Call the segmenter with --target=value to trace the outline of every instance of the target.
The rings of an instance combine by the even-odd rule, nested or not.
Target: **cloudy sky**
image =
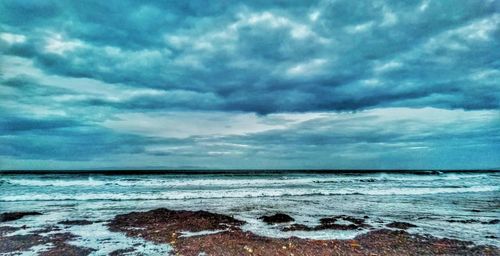
[[[0,4],[0,47],[1,51],[0,102],[0,169],[183,168],[319,168],[323,169],[368,168],[413,168],[500,168],[500,0],[354,1],[350,0],[300,1],[96,1],[2,0]]]

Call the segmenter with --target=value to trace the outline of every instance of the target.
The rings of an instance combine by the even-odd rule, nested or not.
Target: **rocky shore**
[[[287,238],[273,238],[260,236],[241,229],[243,222],[228,216],[202,211],[177,211],[166,209],[157,209],[152,211],[142,212],[135,212],[117,216],[108,223],[109,227],[112,231],[123,232],[128,236],[139,237],[159,243],[169,243],[173,248],[175,254],[188,256],[193,255],[500,255],[499,249],[493,246],[477,246],[470,242],[443,238],[438,238],[427,235],[414,235],[402,230],[386,229],[373,230],[349,240],[318,240],[293,237]],[[329,228],[336,229],[350,228],[357,229],[368,227],[362,219],[342,215],[322,220],[320,225],[316,227],[298,226],[301,224],[291,224],[295,231],[300,227],[304,230]],[[279,223],[292,222],[294,218],[281,214],[270,216],[264,216],[260,218],[267,223]],[[408,223],[394,223],[388,227],[408,229],[414,225]],[[345,225],[335,223],[339,219],[352,223]]]
[[[294,237],[286,238],[276,238],[257,235],[241,228],[246,223],[231,216],[203,211],[172,210],[161,208],[155,210],[117,215],[106,224],[110,231],[122,233],[129,237],[139,238],[159,244],[167,244],[172,247],[171,254],[188,256],[195,255],[337,255],[500,255],[500,249],[494,246],[476,245],[471,242],[409,233],[406,229],[415,228],[414,224],[403,222],[393,222],[386,225],[387,228],[377,229],[366,223],[369,216],[358,217],[339,215],[322,218],[317,226],[309,226],[297,223],[293,217],[281,212],[258,218],[268,225],[274,225],[284,231],[349,230],[359,230],[364,232],[352,239],[318,240]],[[41,247],[37,255],[90,255],[95,249],[73,245],[69,242],[78,237],[60,227],[90,225],[95,221],[82,219],[62,220],[55,225],[51,225],[22,234],[13,233],[27,228],[7,225],[10,221],[29,216],[39,215],[42,213],[22,212],[20,213],[4,213],[4,222],[0,228],[0,254],[12,255],[36,247]],[[108,255],[140,255],[135,246],[123,246],[124,247],[114,251]]]
[[[29,228],[25,226],[20,227],[6,226],[0,226],[0,255],[16,255],[20,252],[25,251],[38,246],[45,247],[45,250],[41,250],[38,255],[45,256],[59,256],[63,255],[68,256],[72,256],[87,255],[94,251],[92,248],[80,247],[72,245],[68,243],[78,237],[69,232],[60,231],[62,230],[55,226],[47,226],[44,228],[34,230],[26,234],[20,235],[8,235],[11,233],[19,230]],[[42,215],[42,213],[36,212],[13,212],[0,214],[0,222],[8,222],[20,219],[26,216],[33,216]]]
[[[70,256],[88,255],[94,250],[90,248],[80,247],[69,244],[68,242],[74,239],[76,236],[67,232],[51,234],[45,234],[49,232],[34,232],[26,235],[0,236],[0,255],[11,253],[7,255],[18,255],[15,254],[29,249],[36,246],[47,246],[46,250],[41,251],[38,255],[45,256],[59,256],[63,255]]]

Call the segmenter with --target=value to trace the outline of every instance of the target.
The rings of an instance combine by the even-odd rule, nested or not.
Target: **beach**
[[[408,173],[392,172],[342,173],[281,173],[269,173],[141,174],[30,174],[1,174],[0,179],[0,211],[4,219],[0,224],[0,254],[5,255],[288,255],[499,255],[499,211],[500,176],[499,172],[444,172]]]

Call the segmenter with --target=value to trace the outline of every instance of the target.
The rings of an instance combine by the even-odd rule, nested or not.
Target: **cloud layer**
[[[140,1],[7,1],[0,2],[0,45],[2,56],[0,86],[0,157],[0,168],[71,168],[138,165],[171,167],[194,166],[204,168],[393,168],[483,168],[500,166],[498,132],[500,109],[500,3],[493,0],[431,1],[290,1],[280,2],[258,1]],[[468,156],[477,156],[481,163],[471,163]]]

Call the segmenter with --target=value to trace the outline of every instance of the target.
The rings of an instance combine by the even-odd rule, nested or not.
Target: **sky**
[[[500,168],[500,1],[487,0],[354,1],[350,0],[258,1],[136,1],[116,0],[102,1],[2,0],[0,4],[0,169],[333,169],[467,169]]]

